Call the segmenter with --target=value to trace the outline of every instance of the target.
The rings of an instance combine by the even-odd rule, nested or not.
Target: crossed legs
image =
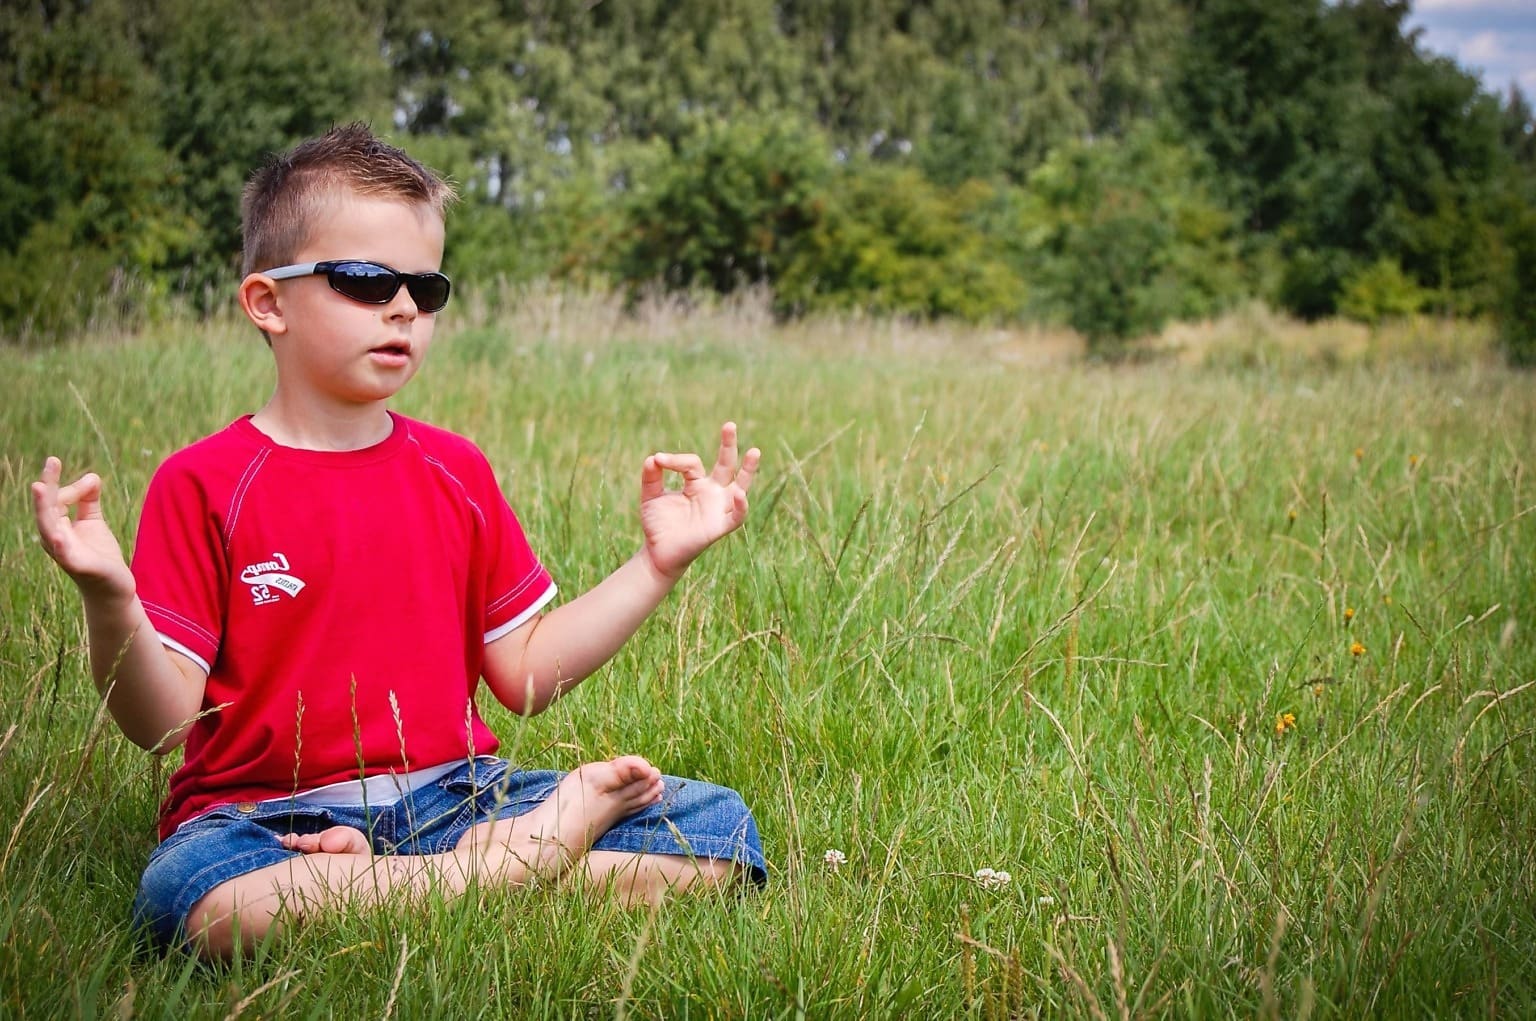
[[[377,904],[399,890],[424,892],[433,887],[457,895],[475,882],[517,886],[566,878],[598,888],[610,888],[625,905],[651,902],[671,891],[726,885],[742,871],[735,861],[591,850],[592,844],[619,820],[660,800],[662,779],[655,767],[639,756],[623,756],[609,761],[589,763],[564,776],[548,799],[524,815],[480,823],[470,828],[452,851],[443,854],[374,856],[365,835],[353,828],[335,827],[316,834],[284,836],[284,846],[303,855],[225,881],[195,903],[186,920],[187,936],[202,955],[223,958],[284,925],[343,903]]]

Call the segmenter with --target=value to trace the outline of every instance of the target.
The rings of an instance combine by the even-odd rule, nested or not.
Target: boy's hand
[[[657,571],[674,582],[703,550],[739,526],[747,514],[747,494],[760,461],[760,450],[751,448],[738,462],[736,423],[728,422],[722,426],[719,451],[713,470],[706,475],[701,459],[695,454],[655,453],[646,459],[641,478],[641,520],[645,538],[645,549]],[[684,483],[682,490],[666,490],[663,475],[668,470],[683,475]]]
[[[117,541],[102,515],[100,506],[101,480],[95,473],[88,473],[70,485],[60,487],[61,463],[57,457],[47,457],[40,479],[31,484],[37,527],[44,549],[72,578],[83,591],[104,596],[132,596],[135,587],[133,578]],[[71,506],[76,510],[74,518],[69,515]]]

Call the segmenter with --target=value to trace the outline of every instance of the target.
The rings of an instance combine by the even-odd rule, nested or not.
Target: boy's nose
[[[408,289],[402,286],[386,307],[386,317],[392,319],[398,318],[407,319],[415,319],[419,314],[419,309],[410,295]]]

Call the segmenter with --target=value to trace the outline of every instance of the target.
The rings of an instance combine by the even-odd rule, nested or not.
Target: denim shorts
[[[340,824],[366,833],[376,854],[434,855],[452,850],[470,827],[484,821],[521,816],[548,798],[564,773],[553,771],[517,771],[506,760],[483,755],[386,806],[314,806],[284,798],[219,806],[184,823],[152,852],[133,904],[133,924],[157,944],[170,947],[182,942],[183,924],[192,907],[214,888],[237,877],[300,855],[281,846],[281,835],[315,833]],[[703,782],[666,776],[662,801],[623,819],[594,842],[594,849],[732,860],[743,866],[758,885],[766,882],[766,865],[754,819],[734,790]]]

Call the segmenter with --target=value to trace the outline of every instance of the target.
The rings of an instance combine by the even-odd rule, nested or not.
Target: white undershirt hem
[[[339,807],[384,806],[396,803],[415,790],[428,785],[459,768],[463,763],[459,761],[451,761],[441,765],[404,772],[389,772],[357,780],[342,781],[300,792],[282,800],[306,805]]]

